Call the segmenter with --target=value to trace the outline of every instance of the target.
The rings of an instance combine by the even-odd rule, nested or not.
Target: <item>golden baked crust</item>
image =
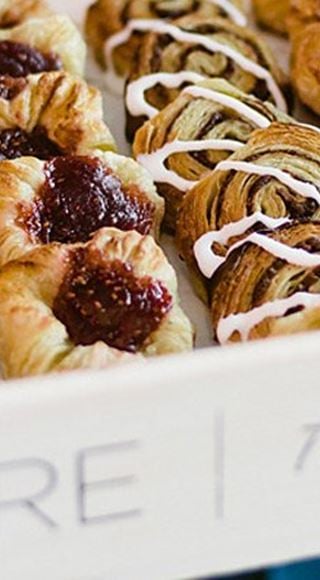
[[[35,250],[19,260],[7,265],[0,273],[0,358],[5,378],[21,377],[56,371],[84,368],[103,368],[130,358],[134,360],[137,356],[109,346],[100,340],[88,345],[77,345],[72,341],[65,325],[58,319],[56,302],[64,287],[64,283],[71,270],[74,257],[78,252],[85,252],[85,269],[93,264],[105,269],[109,264],[120,263],[131,269],[137,280],[142,280],[147,276],[159,282],[170,294],[172,301],[171,306],[162,319],[157,329],[150,334],[144,342],[140,351],[145,356],[150,356],[184,351],[192,349],[192,327],[178,304],[176,275],[161,250],[150,236],[141,236],[135,232],[123,232],[110,228],[100,230],[87,244],[66,245],[52,244]]]
[[[43,221],[42,216],[47,202],[45,197],[40,196],[49,194],[41,194],[49,170],[46,162],[30,157],[23,157],[13,161],[1,161],[0,166],[0,266],[10,261],[18,258],[34,248],[45,244],[44,239],[38,231]],[[134,161],[111,152],[104,152],[94,151],[94,159],[100,160],[101,166],[118,179],[124,192],[128,192],[126,199],[130,201],[132,195],[134,200],[137,191],[143,198],[143,203],[150,204],[153,210],[149,232],[158,237],[164,210],[164,202],[157,194],[152,181],[147,172]],[[59,202],[59,213],[57,218],[60,222],[61,217],[74,209],[81,220],[81,207],[76,206],[77,197],[70,207],[70,199],[61,198]],[[89,229],[88,235],[101,227],[98,217],[100,213],[94,213],[92,221],[81,223],[80,234],[86,225]],[[66,241],[71,235],[74,242],[80,240],[71,228],[73,215],[69,216],[71,232],[65,231],[65,237],[52,239],[53,234],[49,234],[49,241]],[[123,205],[117,206],[117,196],[120,190],[116,189],[115,204],[115,212],[124,212]],[[84,188],[82,201],[87,200]],[[109,213],[107,208],[105,216],[107,221]],[[99,203],[95,197],[91,203]],[[53,223],[53,228],[61,225]],[[136,229],[140,229],[138,220]],[[56,213],[52,218],[54,223]],[[65,174],[68,175],[68,166]]]
[[[146,123],[137,131],[133,145],[133,152],[136,159],[150,171],[156,181],[160,160],[156,165],[154,174],[150,156],[170,143],[174,146],[175,141],[186,141],[190,142],[187,150],[168,155],[165,162],[165,167],[173,173],[161,182],[156,184],[158,191],[166,200],[166,206],[165,225],[170,231],[175,232],[178,210],[183,198],[188,188],[175,186],[173,182],[177,177],[190,182],[190,189],[192,183],[200,180],[213,170],[218,163],[232,154],[232,149],[228,149],[228,142],[232,141],[234,145],[239,147],[249,139],[251,134],[258,126],[254,121],[235,109],[215,100],[216,93],[233,100],[233,106],[244,105],[254,116],[257,112],[265,123],[276,121],[293,123],[292,119],[271,105],[241,91],[223,79],[211,79],[195,85],[195,90],[201,91],[194,94],[184,91],[170,104]],[[214,143],[205,150],[192,150],[192,143],[205,140],[226,140],[226,149],[214,149]]]
[[[147,75],[161,72],[174,73],[185,71],[191,71],[204,77],[213,78],[225,78],[244,92],[272,102],[274,99],[264,80],[256,76],[253,71],[243,66],[233,58],[218,51],[208,51],[205,46],[178,41],[174,39],[168,34],[156,32],[150,32],[142,38],[138,54],[127,85],[127,90],[130,83]],[[176,20],[173,23],[178,29],[188,33],[201,35],[204,39],[216,42],[231,49],[249,61],[262,67],[271,75],[281,91],[286,92],[288,87],[286,77],[277,64],[269,47],[248,28],[238,26],[225,19],[207,19],[191,16]],[[161,110],[178,96],[181,88],[168,89],[159,83],[145,92],[147,102],[156,109]],[[134,117],[127,109],[127,136],[132,139],[135,131],[142,124],[142,118]]]
[[[219,323],[230,316],[234,317],[240,314],[242,318],[238,327],[234,324],[235,331],[228,331],[226,336],[220,335],[220,340],[234,341],[259,339],[320,329],[320,287],[319,266],[311,268],[295,265],[279,259],[264,249],[253,244],[249,243],[233,251],[212,281],[209,297],[212,321],[215,337],[219,339]],[[285,226],[274,232],[264,232],[265,236],[292,248],[306,248],[314,254],[319,252],[320,246],[320,222],[314,223],[295,223]],[[283,301],[298,294],[318,295],[318,305],[298,306],[290,308],[290,303],[285,306],[281,315],[274,316],[271,309],[265,310],[266,314],[259,323],[246,325],[242,314],[251,312],[276,301]]]
[[[305,27],[320,21],[320,4],[319,0],[291,0],[287,18],[287,24],[290,35],[290,38],[294,43],[297,36],[298,37]]]
[[[290,4],[290,0],[253,0],[253,6],[256,18],[260,25],[284,35],[287,31],[287,20]],[[305,3],[305,0],[301,1]]]
[[[60,57],[64,69],[73,74],[82,76],[84,71],[86,52],[85,44],[80,33],[69,17],[64,15],[54,15],[46,18],[42,18],[40,23],[38,19],[28,20],[17,26],[7,29],[0,29],[0,41],[7,41],[24,43],[38,50],[43,53],[53,53]]]
[[[66,72],[62,71],[30,75],[24,79],[10,79],[4,78],[0,80],[0,132],[7,129],[18,128],[29,133],[40,127],[44,129],[49,139],[54,143],[66,154],[72,154],[85,155],[96,149],[107,150],[116,150],[115,142],[108,128],[103,121],[103,109],[101,93],[95,88],[88,85],[85,81]],[[1,97],[1,88],[12,91],[12,95]]]
[[[10,28],[32,18],[40,18],[49,16],[53,14],[53,12],[45,1],[41,0],[20,0],[16,1],[8,0],[0,0],[0,28]]]
[[[224,226],[242,219],[258,211],[273,218],[296,218],[316,221],[320,219],[320,209],[317,201],[301,195],[276,179],[229,169],[225,171],[215,171],[203,179],[184,196],[177,227],[177,241],[180,252],[189,267],[199,294],[205,299],[210,284],[205,281],[196,264],[193,251],[194,244],[203,235],[210,231],[220,230]],[[229,161],[249,162],[253,159],[256,165],[275,167],[288,173],[303,182],[310,182],[320,189],[320,134],[307,127],[274,123],[267,129],[256,131],[245,146],[229,158]]]
[[[172,19],[186,15],[194,14],[208,18],[219,16],[228,17],[227,13],[215,3],[209,0],[200,0],[195,3],[191,0],[97,0],[88,9],[86,20],[86,31],[88,42],[93,48],[96,59],[101,66],[105,67],[104,44],[107,38],[120,31],[132,19]],[[116,51],[115,60],[118,71],[123,74],[129,71],[134,59],[134,55],[139,43],[139,38],[134,37],[122,47]],[[235,0],[233,4],[241,10],[243,7],[242,0]]]

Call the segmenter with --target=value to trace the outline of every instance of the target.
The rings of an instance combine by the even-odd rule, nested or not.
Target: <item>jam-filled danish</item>
[[[105,41],[122,31],[132,21],[139,20],[158,19],[169,20],[191,14],[208,18],[219,17],[227,18],[241,26],[246,25],[246,18],[243,11],[242,0],[116,0],[96,0],[88,9],[86,24],[87,38],[94,51],[97,60],[104,68],[106,64],[104,51]],[[133,34],[116,48],[114,55],[114,63],[119,74],[128,73],[134,60],[136,51],[139,46],[141,32]]]
[[[226,159],[235,151],[239,150],[248,140],[255,129],[268,127],[273,121],[294,122],[291,118],[278,110],[270,103],[262,101],[251,95],[244,93],[223,79],[212,79],[185,88],[175,100],[147,122],[137,131],[133,146],[134,156],[151,174],[156,184],[158,192],[166,199],[166,210],[165,225],[171,231],[175,231],[178,210],[184,195],[199,181],[213,170],[219,162]],[[149,113],[147,102],[144,110]],[[141,95],[136,95],[137,100]]]
[[[207,19],[191,17],[185,17],[170,23],[154,21],[149,26],[150,32],[143,37],[137,58],[126,87],[127,135],[129,139],[133,139],[134,133],[144,120],[139,102],[131,102],[130,95],[143,91],[143,98],[151,108],[160,110],[176,98],[185,84],[193,84],[205,78],[223,78],[244,92],[273,103],[281,110],[286,112],[287,104],[283,93],[287,88],[287,80],[277,65],[267,46],[248,28],[238,26],[224,19]],[[107,78],[113,78],[110,69],[107,73]]]
[[[32,157],[23,157],[14,161],[4,161],[0,163],[0,261],[1,265],[24,254],[35,247],[53,242],[66,243],[87,242],[94,232],[103,227],[116,227],[123,231],[134,230],[143,235],[151,234],[157,237],[164,211],[164,202],[157,194],[153,183],[147,172],[134,161],[111,152],[102,153],[97,151],[94,157],[80,156],[59,156],[44,162]]]
[[[32,156],[44,160],[58,155],[77,154],[89,154],[95,149],[108,150],[115,150],[116,146],[113,138],[103,120],[102,96],[98,90],[88,85],[81,79],[63,71],[48,73],[42,73],[22,78],[0,77],[0,160],[7,159],[12,159],[23,156]]]
[[[19,377],[57,371],[86,368],[105,368],[115,363],[136,358],[139,354],[149,356],[179,352],[192,349],[193,333],[190,323],[179,306],[176,276],[164,255],[151,236],[142,236],[135,231],[123,232],[113,228],[105,228],[96,233],[89,242],[68,245],[52,244],[36,249],[24,257],[5,266],[0,272],[0,360],[5,378]]]
[[[303,221],[307,220],[311,222],[320,220],[320,132],[305,126],[273,123],[269,128],[256,131],[245,146],[226,160],[221,162],[216,169],[186,194],[183,200],[177,228],[177,240],[180,251],[190,268],[199,291],[203,296],[211,285],[211,277],[215,272],[216,254],[224,256],[229,245],[247,232],[253,232],[262,225],[271,229],[283,225],[289,220]]]
[[[29,74],[33,74],[63,69],[76,75],[83,75],[84,69],[86,52],[85,45],[78,30],[69,17],[62,15],[54,15],[45,18],[28,20],[12,28],[0,29],[0,75],[7,75],[13,77],[25,77]]]

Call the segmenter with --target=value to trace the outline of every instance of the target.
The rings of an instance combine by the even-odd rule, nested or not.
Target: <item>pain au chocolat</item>
[[[22,258],[7,265],[0,271],[0,359],[5,378],[21,377],[49,372],[85,368],[105,368],[115,363],[135,359],[138,355],[149,356],[179,352],[191,349],[193,337],[191,325],[179,306],[176,277],[173,269],[151,236],[143,236],[134,231],[124,232],[111,228],[105,228],[96,233],[88,242],[68,245],[52,244],[37,249]]]

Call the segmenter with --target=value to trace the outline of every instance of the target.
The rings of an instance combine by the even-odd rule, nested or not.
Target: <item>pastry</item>
[[[0,265],[4,264],[10,260],[15,259],[37,246],[53,242],[67,243],[86,242],[95,231],[103,227],[117,227],[122,230],[136,230],[142,234],[152,234],[157,237],[163,215],[163,200],[157,194],[152,181],[147,172],[134,161],[111,152],[96,152],[94,157],[76,156],[56,157],[47,162],[31,157],[23,157],[14,161],[1,161],[0,166]]]
[[[275,231],[259,230],[243,239],[230,249],[226,259],[212,280],[209,293],[210,310],[215,339],[222,345],[230,341],[257,339],[320,329],[320,222],[293,223],[284,224]]]
[[[213,170],[218,163],[243,146],[255,129],[268,127],[272,121],[293,122],[288,116],[280,112],[271,104],[260,100],[241,91],[223,79],[211,79],[193,86],[186,87],[175,100],[147,122],[137,131],[133,146],[134,156],[151,174],[156,184],[158,192],[166,199],[166,215],[165,222],[167,229],[174,232],[180,203],[187,191],[198,181]]]
[[[18,25],[26,20],[33,18],[45,17],[50,16],[52,12],[46,2],[42,0],[20,0],[16,1],[10,0],[0,0],[0,28],[10,28]]]
[[[303,31],[307,27],[312,24],[319,23],[320,21],[320,5],[319,0],[290,0],[287,18],[287,25],[290,35],[290,39],[295,42],[295,40]]]
[[[63,71],[43,73],[22,78],[0,77],[0,159],[13,159],[17,157],[29,155],[43,159],[62,154],[88,154],[94,149],[109,150],[115,150],[116,146],[110,132],[103,121],[102,97],[98,90],[87,85],[83,80]]]
[[[88,41],[93,48],[96,59],[104,68],[106,64],[104,52],[104,46],[107,39],[123,30],[130,21],[138,19],[172,19],[190,14],[194,14],[208,18],[219,16],[225,17],[239,25],[245,25],[246,21],[241,0],[190,0],[97,0],[88,9],[86,21],[86,29]],[[115,52],[114,57],[115,65],[119,74],[128,73],[134,60],[135,51],[139,45],[139,35],[135,34],[121,45]]]
[[[36,249],[24,257],[5,266],[0,272],[0,360],[5,378],[22,377],[55,371],[89,368],[105,368],[115,363],[136,358],[140,354],[149,356],[179,352],[191,349],[193,336],[191,325],[179,306],[176,276],[161,250],[150,236],[142,236],[135,231],[124,232],[111,228],[105,228],[96,233],[91,240],[83,244],[52,244]]]
[[[135,132],[145,119],[138,102],[132,103],[133,99],[128,98],[128,94],[144,92],[147,103],[155,109],[161,110],[178,95],[183,84],[197,82],[205,77],[223,77],[243,91],[262,99],[272,101],[280,110],[287,111],[287,105],[282,91],[287,91],[286,79],[265,44],[249,29],[237,26],[224,19],[204,19],[192,17],[186,17],[171,24],[156,21],[152,26],[152,32],[146,34],[142,40],[137,58],[126,88],[127,136],[132,139]]]
[[[216,169],[187,193],[182,202],[177,228],[177,241],[180,252],[190,268],[198,292],[205,298],[211,283],[211,267],[214,262],[210,248],[213,243],[217,252],[224,255],[228,244],[218,242],[225,237],[214,240],[217,231],[231,232],[227,239],[243,234],[242,229],[255,228],[264,216],[277,221],[271,223],[278,225],[280,220],[287,219],[317,221],[320,217],[320,135],[317,130],[304,126],[279,124],[275,123],[268,128],[256,131],[245,146],[226,160],[219,164]],[[208,261],[207,267],[203,263],[203,259]],[[199,268],[199,251],[201,264]]]
[[[86,52],[85,45],[77,28],[67,16],[61,15],[54,15],[50,17],[39,19],[32,19],[12,28],[0,29],[0,75],[8,75],[14,77],[23,77],[33,73],[63,69],[76,75],[83,75]]]
[[[287,20],[290,4],[290,0],[253,0],[252,4],[254,9],[256,18],[259,24],[267,28],[275,31],[284,35],[287,31]],[[307,0],[300,0],[305,3]]]

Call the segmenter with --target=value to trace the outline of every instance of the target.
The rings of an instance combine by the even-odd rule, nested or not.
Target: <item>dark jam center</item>
[[[67,157],[58,157],[47,163],[45,171],[46,175],[46,180],[39,193],[39,197],[31,214],[26,221],[30,234],[40,238],[43,243],[47,243],[55,241],[66,243],[82,242],[87,241],[92,233],[102,227],[116,227],[122,230],[136,230],[142,234],[148,234],[151,228],[155,206],[134,186],[124,187],[119,179],[105,168],[99,160],[85,157],[69,156]]]
[[[53,311],[55,315],[66,327],[71,340],[77,345],[91,345],[98,341],[102,341],[112,347],[129,352],[137,352],[143,345],[152,332],[156,330],[172,306],[172,297],[162,283],[147,276],[140,278],[135,277],[130,264],[116,260],[108,263],[104,266],[98,263],[92,264],[86,254],[85,250],[78,250],[74,258],[72,266],[62,285],[53,305]]]
[[[26,85],[26,80],[23,78],[14,78],[7,76],[0,76],[0,98],[2,99],[9,100],[13,99],[21,92],[22,92]]]
[[[60,70],[62,66],[61,58],[57,55],[52,53],[45,54],[26,44],[17,42],[5,41],[0,41],[0,75],[7,75],[13,77],[24,77],[30,74],[39,73],[43,71],[49,71]]]
[[[29,133],[19,128],[8,129],[0,131],[0,160],[7,159],[14,159],[23,156],[32,156],[43,160],[47,160],[63,153],[56,144],[49,139],[44,128],[40,127],[36,127],[33,131]]]

